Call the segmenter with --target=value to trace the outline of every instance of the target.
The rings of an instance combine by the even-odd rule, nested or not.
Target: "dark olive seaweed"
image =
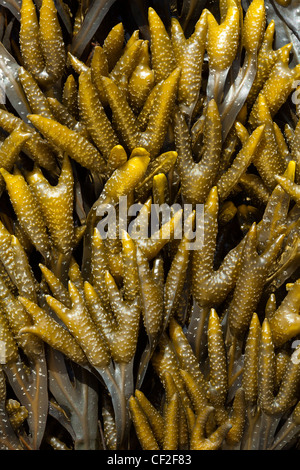
[[[300,81],[299,2],[295,0],[235,0],[142,2],[138,0],[68,1],[0,1],[1,146],[0,155],[0,450],[266,450],[299,449],[300,317],[299,241],[300,237]]]

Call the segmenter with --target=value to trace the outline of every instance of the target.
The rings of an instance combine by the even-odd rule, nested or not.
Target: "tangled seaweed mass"
[[[138,0],[125,1],[0,0],[0,67],[2,98],[0,109],[0,207],[0,450],[275,450],[299,448],[300,416],[300,70],[300,8],[298,0],[219,0],[142,2]],[[148,229],[158,207],[170,208],[167,219],[162,210],[154,232]],[[127,211],[123,219],[124,200]]]

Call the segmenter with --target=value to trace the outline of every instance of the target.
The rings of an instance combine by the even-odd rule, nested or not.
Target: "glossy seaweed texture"
[[[300,8],[298,0],[122,1],[0,0],[0,348],[0,450],[278,450],[299,449],[300,417],[300,121]]]

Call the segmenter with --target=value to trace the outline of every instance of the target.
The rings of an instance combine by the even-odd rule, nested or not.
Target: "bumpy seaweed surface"
[[[298,0],[120,1],[0,0],[0,76],[1,80],[0,135],[0,450],[273,450],[299,449],[300,413],[300,279],[299,275],[300,199],[300,9]]]

